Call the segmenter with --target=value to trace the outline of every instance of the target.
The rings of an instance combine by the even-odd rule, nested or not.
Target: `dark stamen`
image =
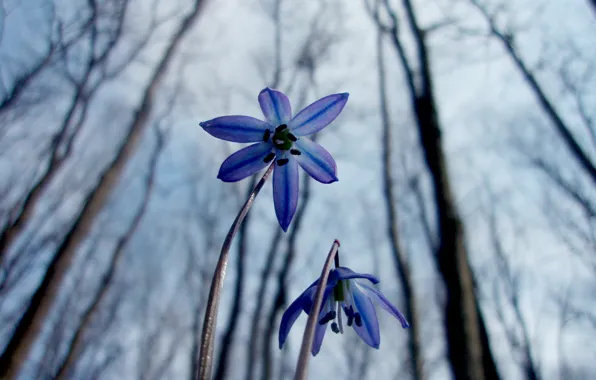
[[[289,159],[285,158],[283,159],[281,159],[277,160],[277,162],[279,166],[283,166],[289,162]]]
[[[340,332],[338,324],[335,322],[334,321],[331,325],[331,329],[335,334],[336,332],[336,334]]]
[[[347,326],[350,327],[351,327],[354,321],[354,313],[353,308],[351,305],[348,309],[348,307],[344,307],[344,311],[348,319],[347,322]]]
[[[299,150],[295,149],[291,149],[290,152],[293,155],[301,155],[301,152]]]
[[[290,141],[295,142],[298,140],[292,133],[288,133],[287,136]]]
[[[271,162],[274,158],[275,157],[275,153],[272,152],[270,153],[265,157],[263,161],[266,163],[267,163]]]
[[[360,314],[359,313],[355,313],[354,320],[355,318],[355,322],[358,327],[361,327],[362,325],[362,319]]]
[[[264,132],[263,141],[266,142],[269,140],[271,133],[272,132],[268,129]]]
[[[275,129],[275,132],[280,132],[287,128],[287,125],[285,124],[283,124],[279,126]]]
[[[327,323],[335,318],[336,317],[331,314],[334,312],[329,312],[322,317],[319,322],[320,325],[323,325]]]
[[[355,316],[354,315],[353,307],[350,305],[349,309],[348,307],[344,307],[344,311],[346,315],[346,316],[351,317]]]

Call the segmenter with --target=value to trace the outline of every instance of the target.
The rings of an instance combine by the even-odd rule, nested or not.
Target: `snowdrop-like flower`
[[[318,323],[316,327],[313,344],[311,350],[313,356],[317,355],[320,350],[327,326],[331,321],[331,329],[336,333],[343,333],[342,310],[346,317],[346,323],[348,327],[353,327],[358,336],[368,345],[378,349],[380,344],[380,337],[379,324],[374,305],[378,305],[400,321],[403,328],[410,326],[402,313],[386,299],[384,295],[373,286],[380,281],[372,275],[357,273],[346,267],[338,267],[331,270],[325,290]],[[291,328],[303,310],[307,315],[311,312],[317,287],[318,280],[309,287],[291,304],[282,317],[279,334],[279,344],[280,350],[287,338]]]
[[[200,123],[205,131],[216,137],[227,141],[245,143],[255,143],[234,153],[224,161],[219,171],[218,178],[226,182],[235,182],[254,174],[275,160],[273,179],[273,193],[276,215],[283,230],[287,231],[296,210],[299,192],[299,177],[298,166],[302,167],[313,179],[326,184],[337,181],[336,164],[331,154],[319,145],[303,137],[318,132],[328,125],[340,114],[348,99],[348,93],[335,94],[327,96],[309,105],[293,117],[289,100],[282,92],[266,88],[259,93],[258,100],[266,121],[247,116],[223,116]]]

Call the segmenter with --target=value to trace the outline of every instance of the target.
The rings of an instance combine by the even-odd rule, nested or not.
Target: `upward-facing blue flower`
[[[343,333],[342,310],[347,318],[347,327],[351,326],[362,340],[370,346],[378,349],[380,344],[380,334],[378,320],[375,310],[374,304],[378,305],[400,321],[403,328],[407,328],[409,325],[402,313],[386,299],[384,295],[371,284],[376,284],[380,281],[373,275],[357,273],[346,267],[337,267],[331,271],[327,283],[311,350],[313,356],[317,355],[320,350],[328,323],[331,322],[331,329],[336,333]],[[318,279],[300,295],[288,308],[282,317],[279,333],[279,344],[280,350],[287,338],[291,328],[303,310],[307,315],[311,312],[317,287]]]
[[[337,181],[336,164],[332,156],[321,146],[303,137],[318,132],[328,125],[340,114],[348,99],[348,93],[329,95],[309,105],[292,118],[290,102],[284,94],[266,87],[257,97],[266,121],[247,116],[224,116],[200,123],[201,127],[211,135],[227,141],[245,143],[256,143],[240,150],[227,158],[223,163],[217,177],[226,182],[234,182],[246,178],[262,169],[275,159],[276,163],[273,175],[273,192],[276,215],[283,230],[287,231],[297,207],[299,185],[298,164],[312,177],[322,183],[331,183]]]

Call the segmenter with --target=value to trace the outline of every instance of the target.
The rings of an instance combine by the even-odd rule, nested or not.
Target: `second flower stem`
[[[256,197],[264,185],[274,168],[274,162],[268,168],[249,196],[247,200],[239,212],[230,229],[224,241],[212,280],[204,319],[201,338],[198,371],[196,378],[198,380],[210,380],[212,371],[214,347],[215,335],[219,303],[221,296],[221,291],[225,277],[229,255],[230,248],[234,237],[237,233],[242,222],[246,216]]]
[[[333,261],[337,256],[340,243],[336,238],[331,248],[328,255],[320,277],[312,308],[308,318],[303,338],[295,375],[293,380],[306,380],[307,377],[308,361],[310,357],[310,353],[313,342],[315,329],[316,327],[325,290]],[[339,264],[339,259],[337,259],[337,263]]]

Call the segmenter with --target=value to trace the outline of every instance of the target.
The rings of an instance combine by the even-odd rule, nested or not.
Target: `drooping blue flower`
[[[299,192],[299,180],[298,165],[302,167],[313,179],[326,184],[337,181],[336,164],[332,156],[323,147],[303,137],[318,132],[327,126],[340,114],[348,99],[349,93],[334,94],[327,96],[309,105],[293,117],[289,100],[282,92],[266,88],[259,93],[258,100],[266,121],[247,116],[225,116],[199,123],[205,131],[216,137],[227,141],[245,143],[255,143],[234,153],[224,161],[219,171],[218,178],[226,182],[234,182],[246,178],[262,169],[275,159],[276,163],[273,175],[273,193],[276,215],[283,230],[287,231],[296,210]]]
[[[407,328],[409,324],[403,314],[387,300],[385,296],[372,285],[376,284],[380,281],[373,275],[357,273],[346,267],[338,267],[331,270],[327,283],[311,350],[313,356],[317,355],[320,350],[327,326],[331,321],[331,329],[336,333],[343,333],[342,310],[345,315],[347,327],[352,327],[361,339],[370,346],[378,349],[380,344],[380,334],[378,320],[374,305],[378,305],[400,321],[403,328]],[[290,330],[302,311],[309,315],[313,305],[318,283],[318,279],[300,295],[286,310],[282,317],[279,333],[279,344],[280,350],[287,339]]]

